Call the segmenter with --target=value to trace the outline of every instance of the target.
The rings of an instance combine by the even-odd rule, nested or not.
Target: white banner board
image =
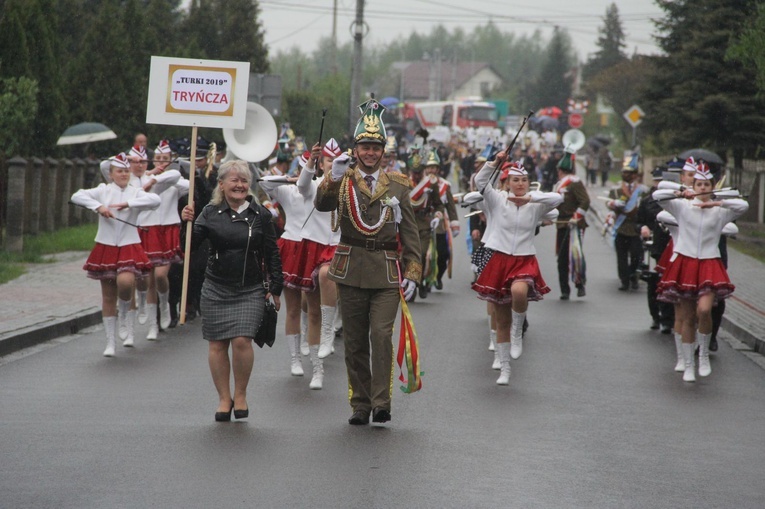
[[[239,129],[244,128],[246,119],[249,73],[250,62],[218,61],[152,56],[151,62],[146,121],[151,124]]]

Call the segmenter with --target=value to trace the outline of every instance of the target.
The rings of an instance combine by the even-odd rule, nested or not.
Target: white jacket
[[[147,193],[141,189],[128,185],[124,189],[113,183],[108,184],[100,184],[97,188],[79,190],[72,195],[71,202],[95,211],[101,206],[127,202],[128,208],[121,210],[111,209],[114,215],[121,220],[136,224],[141,211],[147,209],[154,209],[159,207],[161,201],[158,195]],[[141,243],[137,228],[116,220],[99,215],[99,225],[95,241],[104,245],[121,246]]]
[[[180,224],[180,217],[178,213],[178,199],[188,194],[189,186],[189,181],[182,176],[178,170],[167,170],[160,174],[149,176],[145,175],[141,178],[131,176],[130,185],[141,188],[152,179],[157,180],[149,192],[160,196],[161,204],[157,209],[143,211],[139,216],[139,226],[172,225]]]
[[[681,198],[675,199],[666,199],[674,196],[674,189],[659,189],[652,194],[653,198],[678,221],[678,233],[674,239],[674,252],[689,257],[699,259],[706,259],[719,258],[720,254],[718,244],[723,230],[726,224],[736,219],[748,210],[748,203],[744,200],[735,198],[723,200],[721,207],[701,208],[694,204],[702,203],[698,198],[691,200]]]
[[[668,211],[664,210],[657,214],[656,220],[666,226],[669,231],[671,237],[675,239],[678,233],[678,224],[676,219]],[[739,229],[736,224],[731,222],[725,225],[721,233],[724,236],[732,236],[739,233]]]
[[[320,177],[315,180],[313,178],[315,170],[304,167],[300,174],[297,184],[297,188],[304,200],[305,214],[308,219],[304,220],[305,224],[301,231],[302,238],[316,242],[323,245],[335,246],[339,243],[340,235],[340,231],[333,232],[331,228],[331,220],[332,212],[321,212],[315,209],[314,200],[318,186],[322,183],[324,177]]]
[[[484,199],[484,210],[487,217],[487,228],[482,240],[488,248],[511,255],[521,256],[537,254],[533,243],[537,225],[551,210],[556,208],[563,200],[563,195],[556,193],[530,192],[531,202],[520,207],[507,200],[508,195],[507,191],[499,191],[488,185],[483,193]],[[488,180],[493,169],[488,163],[481,169],[476,177],[476,185],[480,190]]]
[[[263,180],[258,183],[263,191],[267,193],[271,199],[277,202],[283,209],[286,217],[284,231],[281,237],[285,240],[298,241],[302,240],[301,228],[305,220],[306,216],[304,199],[295,185]]]

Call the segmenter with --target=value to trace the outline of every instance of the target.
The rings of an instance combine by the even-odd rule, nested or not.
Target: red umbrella
[[[556,119],[562,114],[562,110],[554,105],[550,107],[546,107],[539,110],[536,114],[538,116],[546,116],[551,117]]]

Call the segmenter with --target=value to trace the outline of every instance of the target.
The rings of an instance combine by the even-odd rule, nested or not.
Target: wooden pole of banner
[[[191,250],[191,243],[193,224],[193,220],[186,223],[186,234],[184,254],[184,260],[179,322],[181,325],[185,324],[186,316],[186,308],[188,293],[188,284]],[[193,126],[192,131],[190,159],[188,205],[193,208],[194,206],[194,191],[196,176],[196,170],[195,166],[197,143],[197,126]]]

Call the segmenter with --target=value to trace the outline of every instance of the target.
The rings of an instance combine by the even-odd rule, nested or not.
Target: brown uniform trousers
[[[373,195],[358,170],[350,168],[341,181],[334,182],[326,177],[317,190],[315,204],[318,211],[342,210],[340,221],[341,240],[330,266],[329,277],[336,282],[342,306],[343,336],[349,384],[349,402],[354,412],[361,411],[368,413],[377,408],[390,411],[393,380],[393,355],[392,334],[400,299],[398,267],[400,261],[402,277],[417,282],[421,279],[420,248],[416,222],[409,198],[409,185],[407,177],[401,174],[381,172]],[[367,225],[374,225],[380,219],[384,201],[396,197],[400,203],[401,221],[397,226],[392,215],[376,235],[366,235],[358,230],[351,219],[351,209],[347,193],[341,193],[341,189],[351,187],[355,190],[361,218]]]

